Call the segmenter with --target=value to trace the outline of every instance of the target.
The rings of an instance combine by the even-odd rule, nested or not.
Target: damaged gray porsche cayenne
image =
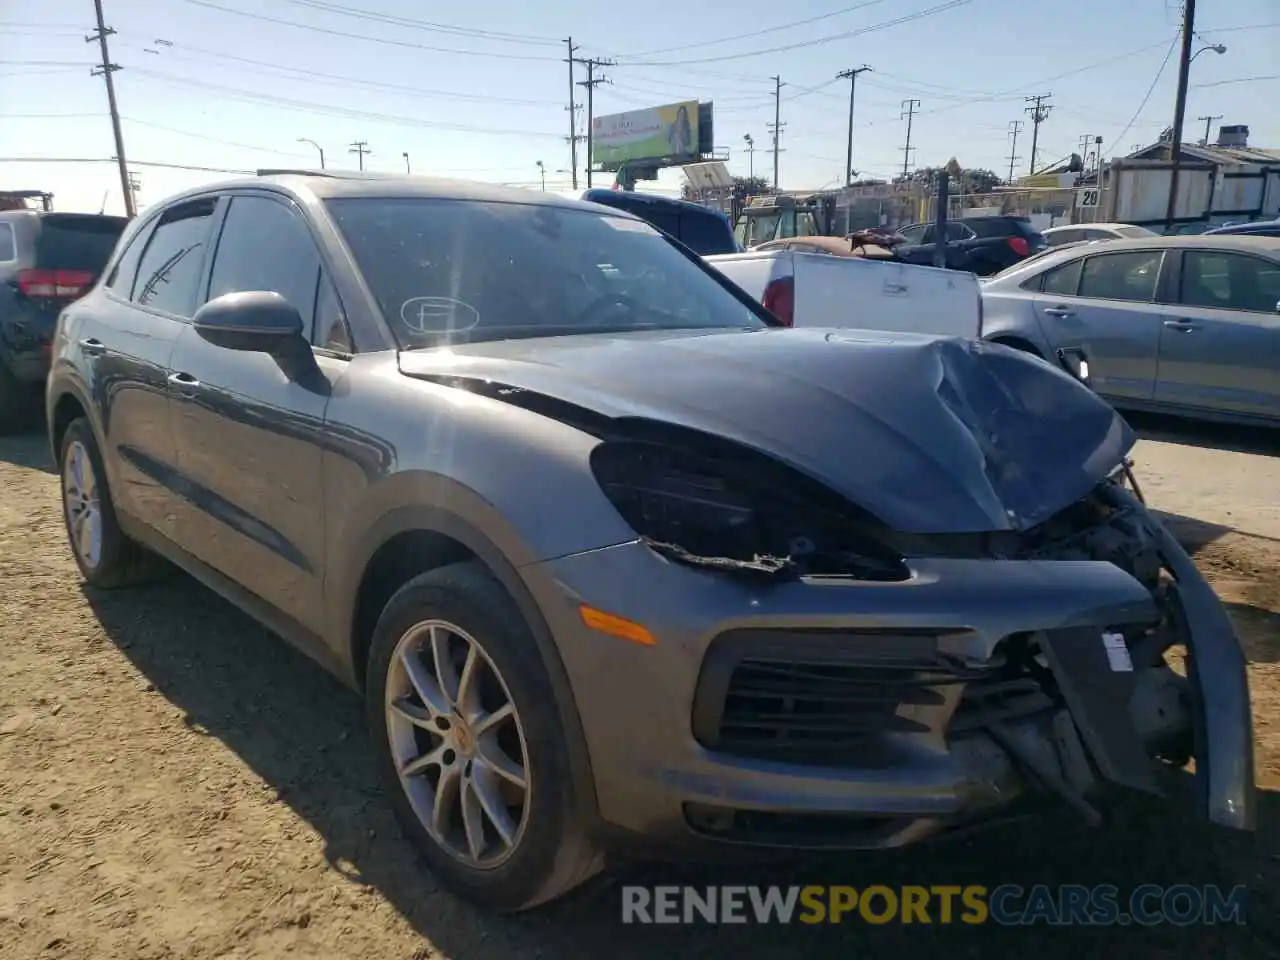
[[[1251,716],[1242,651],[1221,605],[1186,554],[1143,504],[1127,467],[1134,434],[1108,405],[1059,369],[999,345],[904,335],[789,329],[674,240],[623,212],[535,193],[424,179],[278,171],[190,192],[151,208],[131,224],[100,282],[60,317],[46,397],[73,556],[89,584],[115,588],[155,574],[166,557],[298,646],[365,696],[371,749],[407,838],[450,890],[493,909],[520,910],[556,899],[599,871],[607,853],[701,855],[885,848],[1053,804],[1097,825],[1124,792],[1157,794],[1192,761],[1203,817],[1232,829],[1254,826]]]

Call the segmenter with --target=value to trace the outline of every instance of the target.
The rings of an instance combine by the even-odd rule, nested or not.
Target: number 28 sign
[[[1082,208],[1096,208],[1099,204],[1099,189],[1096,187],[1086,187],[1077,191],[1078,201],[1078,206]]]

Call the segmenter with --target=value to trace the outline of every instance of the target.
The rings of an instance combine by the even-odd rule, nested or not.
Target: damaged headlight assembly
[[[910,575],[901,557],[876,537],[873,521],[826,489],[765,456],[708,439],[709,453],[690,445],[638,440],[608,440],[594,449],[590,464],[603,492],[645,545],[671,560],[699,568],[764,578],[841,577],[887,582],[907,580]]]

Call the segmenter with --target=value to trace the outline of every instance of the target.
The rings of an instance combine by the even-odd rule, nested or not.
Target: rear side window
[[[1280,265],[1249,256],[1226,253],[1190,251],[1185,254],[1183,263],[1180,302],[1188,306],[1261,312],[1275,315],[1280,297]]]
[[[736,245],[732,232],[727,221],[713,214],[703,214],[687,211],[681,214],[679,239],[696,253],[702,256],[735,253]]]
[[[143,255],[133,289],[132,299],[139,304],[184,317],[190,316],[195,306],[198,283],[203,270],[204,256],[216,200],[208,198],[181,205],[166,212],[159,222]]]
[[[309,230],[299,215],[283,203],[263,197],[239,196],[232,200],[223,226],[212,266],[208,299],[235,292],[256,291],[274,291],[290,302],[302,317],[305,337],[310,340],[320,268],[320,258]]]
[[[12,261],[17,259],[16,245],[12,225],[7,222],[0,222],[0,262]]]
[[[106,265],[127,222],[122,218],[85,216],[51,215],[41,218],[41,227],[36,244],[36,264],[40,269],[87,271],[96,277]]]
[[[1117,253],[1090,257],[1085,260],[1079,290],[1079,296],[1092,298],[1139,302],[1150,302],[1154,297],[1163,254],[1156,251],[1151,252]]]

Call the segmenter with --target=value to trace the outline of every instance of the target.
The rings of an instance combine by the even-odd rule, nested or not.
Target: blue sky
[[[316,164],[317,152],[298,137],[321,143],[331,166],[356,166],[348,144],[367,140],[369,169],[401,170],[408,152],[413,171],[537,186],[537,160],[545,162],[549,188],[568,187],[566,37],[572,35],[581,55],[616,58],[596,96],[597,115],[693,98],[716,103],[716,143],[730,149],[732,172],[747,173],[744,133],[756,138],[755,173],[771,171],[766,123],[773,119],[772,74],[783,78],[783,188],[832,186],[843,175],[848,87],[835,73],[865,63],[874,69],[859,76],[853,166],[868,176],[891,176],[903,166],[902,100],[920,100],[913,127],[914,165],[938,164],[955,155],[962,164],[1008,172],[1009,121],[1027,118],[1025,96],[1051,92],[1054,110],[1041,128],[1038,165],[1069,155],[1084,134],[1101,135],[1108,157],[1152,140],[1173,115],[1179,6],[1176,0],[1078,0],[1068,5],[1020,0],[797,0],[716,0],[702,4],[657,0],[632,7],[570,0],[554,6],[507,0],[447,6],[400,0],[106,0],[120,105],[129,160],[235,169]],[[102,81],[87,72],[98,48],[83,41],[94,20],[92,0],[0,3],[0,158],[106,158],[114,152]],[[1226,55],[1206,52],[1193,65],[1186,139],[1201,136],[1203,114],[1251,125],[1251,144],[1280,148],[1280,0],[1200,0],[1197,31],[1206,43],[1226,43]],[[118,176],[110,163],[0,163],[0,186],[54,190],[59,209],[122,210]],[[221,174],[138,165],[143,205]],[[1018,144],[1018,171],[1025,172],[1030,152],[1029,124]]]

